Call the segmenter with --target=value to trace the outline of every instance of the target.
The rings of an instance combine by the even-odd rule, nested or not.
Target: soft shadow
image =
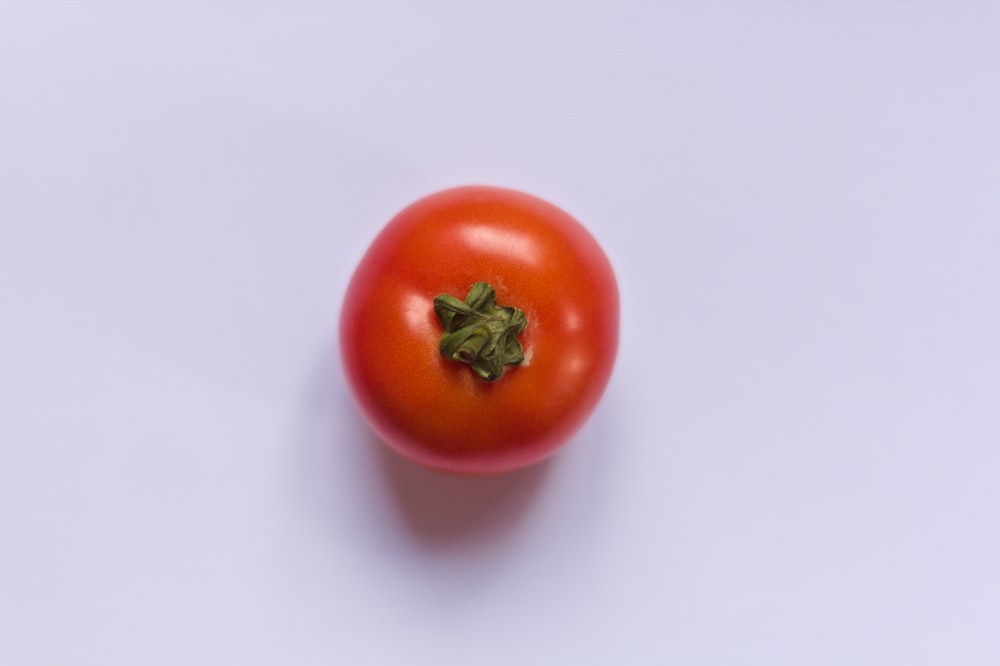
[[[379,459],[397,511],[415,539],[428,549],[448,548],[461,543],[493,543],[503,541],[525,517],[553,464],[549,459],[524,469],[495,476],[458,476],[430,470],[409,461],[392,450],[373,434],[373,446],[377,446]]]
[[[525,469],[496,476],[456,476],[430,470],[409,461],[388,447],[364,421],[351,398],[343,376],[336,347],[332,343],[322,352],[306,390],[301,452],[297,459],[294,492],[304,497],[326,525],[355,543],[373,545],[377,553],[397,553],[402,544],[454,563],[453,554],[464,560],[472,553],[499,552],[507,548],[536,503],[546,477],[556,466],[554,460],[544,461]]]

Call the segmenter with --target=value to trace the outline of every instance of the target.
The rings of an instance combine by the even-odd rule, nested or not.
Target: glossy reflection
[[[583,325],[583,319],[582,315],[578,309],[573,307],[567,307],[563,309],[562,313],[563,327],[569,332],[576,332],[582,329]]]
[[[535,239],[524,233],[513,230],[500,229],[486,225],[475,225],[462,228],[461,233],[463,241],[473,250],[483,253],[492,253],[517,262],[533,266],[541,265],[541,249]]]
[[[427,314],[433,310],[433,302],[425,296],[417,292],[410,292],[403,297],[403,306],[402,311],[408,330],[415,334],[424,334],[429,331],[432,325],[431,319]]]

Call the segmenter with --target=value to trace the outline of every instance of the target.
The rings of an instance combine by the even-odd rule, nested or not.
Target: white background
[[[854,2],[634,3],[24,2],[0,4],[0,659],[8,665],[365,664],[996,665],[1000,660],[1000,10],[998,4]],[[566,208],[594,232],[618,271],[623,301],[622,350],[608,393],[586,428],[550,464],[494,479],[454,479],[419,470],[383,451],[352,408],[339,368],[335,327],[346,280],[373,235],[399,208],[434,190],[469,182],[521,188]]]

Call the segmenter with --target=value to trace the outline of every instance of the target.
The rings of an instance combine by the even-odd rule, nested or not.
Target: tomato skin
[[[493,474],[520,468],[547,457],[576,432],[596,406],[610,377],[618,346],[619,294],[611,265],[593,237],[571,216],[545,201],[517,191],[485,186],[466,186],[439,192],[415,202],[393,218],[374,240],[351,279],[343,305],[340,324],[342,362],[350,389],[365,419],[381,439],[407,458],[434,469],[463,474]],[[525,351],[525,362],[509,366],[496,382],[480,380],[466,364],[443,358],[438,349],[442,328],[433,310],[433,299],[444,292],[463,299],[474,282],[487,281],[496,289],[498,304],[518,307],[526,313],[529,324],[519,337]]]

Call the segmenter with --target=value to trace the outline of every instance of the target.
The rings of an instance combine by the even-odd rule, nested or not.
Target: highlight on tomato
[[[611,264],[591,234],[571,216],[550,203],[521,192],[494,187],[468,186],[438,192],[415,202],[392,219],[367,250],[349,283],[340,319],[341,354],[348,385],[365,420],[382,440],[402,455],[424,466],[458,474],[495,474],[527,466],[548,457],[580,428],[597,404],[609,380],[617,351],[619,328],[619,294]]]

